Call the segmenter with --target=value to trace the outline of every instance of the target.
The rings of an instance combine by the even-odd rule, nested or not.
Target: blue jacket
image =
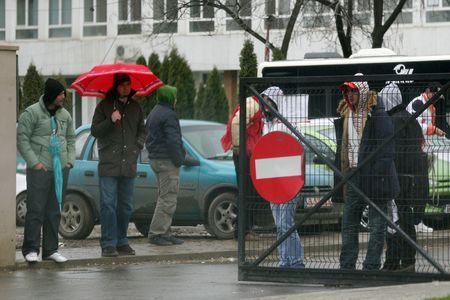
[[[169,103],[161,102],[155,106],[147,117],[146,126],[146,131],[147,135],[145,145],[150,159],[170,159],[176,167],[180,167],[184,161],[186,153],[182,145],[182,136],[179,121],[177,115]]]
[[[363,161],[383,143],[385,139],[389,137],[394,133],[394,129],[392,120],[387,114],[382,103],[375,98],[371,105],[370,104],[366,122],[362,134],[358,157],[358,163],[357,168],[362,167],[355,176],[353,180],[364,193],[374,201],[386,201],[395,198],[399,193],[399,184],[394,161],[395,142],[392,140],[387,144],[367,163],[362,165]],[[341,151],[346,150],[342,148],[343,137],[343,130],[345,118],[344,116],[334,121],[335,126],[337,143],[336,165],[344,174],[348,174],[348,168],[345,167],[341,159]],[[343,196],[343,190],[339,189],[333,196],[334,202],[342,202]],[[335,184],[342,180],[337,176],[335,176]]]

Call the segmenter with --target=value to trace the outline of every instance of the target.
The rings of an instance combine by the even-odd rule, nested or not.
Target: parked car
[[[25,222],[26,210],[27,188],[26,181],[26,175],[22,173],[17,172],[16,175],[16,225],[19,226],[24,226]]]
[[[188,120],[180,120],[183,139],[183,144],[188,154],[198,161],[197,166],[182,166],[180,174],[180,188],[177,207],[173,221],[173,225],[191,225],[204,224],[207,230],[218,238],[223,239],[232,238],[237,214],[236,209],[237,186],[234,166],[230,153],[224,153],[220,144],[220,139],[225,131],[225,125],[212,122]],[[90,234],[94,225],[99,223],[99,192],[97,166],[98,162],[97,140],[90,134],[90,125],[84,125],[76,130],[76,159],[75,167],[71,170],[67,192],[62,212],[62,217],[59,231],[63,237],[71,239],[83,239]],[[135,204],[131,220],[142,234],[147,235],[158,195],[156,178],[150,166],[147,152],[144,148],[139,157],[135,187]]]

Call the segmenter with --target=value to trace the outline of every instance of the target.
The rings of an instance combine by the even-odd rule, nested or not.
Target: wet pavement
[[[450,282],[435,282],[405,286],[392,286],[362,289],[329,287],[321,285],[242,282],[237,280],[238,269],[237,264],[237,242],[233,240],[218,240],[208,235],[202,227],[185,227],[175,228],[176,235],[184,240],[185,244],[167,247],[160,247],[149,244],[146,238],[139,234],[134,227],[130,226],[130,244],[136,251],[136,255],[113,258],[101,258],[99,243],[99,230],[97,226],[88,239],[80,241],[61,240],[62,245],[59,251],[70,260],[62,265],[46,261],[30,265],[25,262],[20,252],[22,229],[17,229],[17,259],[14,267],[0,271],[0,299],[59,299],[63,298],[82,299],[248,299],[307,299],[391,299],[422,299],[450,295]],[[305,247],[305,253],[318,249],[334,253],[338,249],[339,233],[324,232],[319,236],[303,236],[302,241]],[[443,233],[435,233],[436,237],[448,239],[448,235]],[[258,244],[266,248],[269,244],[265,242]],[[253,247],[255,243],[249,242],[246,246]]]

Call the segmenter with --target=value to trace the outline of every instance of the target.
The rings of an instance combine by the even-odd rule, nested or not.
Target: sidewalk
[[[218,240],[206,234],[201,227],[183,227],[175,228],[174,233],[184,240],[183,245],[163,246],[156,246],[149,243],[146,237],[139,234],[131,223],[128,234],[130,246],[136,251],[136,255],[132,256],[123,256],[108,258],[101,257],[101,249],[99,243],[100,231],[98,226],[95,227],[91,235],[85,240],[76,241],[60,239],[60,247],[59,252],[70,260],[63,265],[69,267],[88,265],[119,264],[124,263],[149,262],[153,262],[203,260],[223,258],[237,258],[237,241],[233,240]],[[23,228],[18,228],[16,234],[17,244],[16,249],[16,264],[15,268],[28,268],[28,264],[25,261],[20,248],[22,241]],[[39,261],[38,266],[44,268],[50,268],[55,266],[55,263],[50,261]]]

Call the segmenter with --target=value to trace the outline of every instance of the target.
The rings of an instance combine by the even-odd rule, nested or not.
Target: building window
[[[329,8],[323,5],[316,2],[310,2],[305,5],[304,10],[304,15],[302,24],[304,28],[324,28],[333,26],[333,17]]]
[[[54,38],[71,37],[72,31],[71,32],[72,14],[72,0],[49,0],[49,37]]]
[[[429,23],[446,22],[450,22],[450,0],[427,0],[426,3],[426,22]]]
[[[0,40],[5,40],[5,0],[0,0]]]
[[[226,0],[226,4],[234,13],[238,14],[241,19],[247,26],[251,28],[252,24],[251,22],[252,10],[252,4],[251,0]],[[227,16],[226,23],[226,30],[228,31],[243,30],[233,19]]]
[[[105,36],[107,33],[107,0],[84,0],[84,19],[83,36]]]
[[[190,9],[190,16],[192,21],[189,22],[189,28],[190,32],[209,32],[214,31],[214,7],[206,5],[204,1],[198,0],[193,2],[193,4]]]
[[[38,0],[17,0],[17,18],[16,39],[37,39],[38,35]]]
[[[118,33],[119,35],[132,34],[141,34],[141,0],[119,0],[119,16]]]
[[[156,33],[176,33],[178,28],[177,27],[178,11],[177,0],[153,0],[154,25],[153,32]]]
[[[289,20],[292,9],[291,8],[291,1],[287,0],[266,0],[266,16],[273,16],[269,19],[268,17],[265,21],[266,30],[270,22],[270,29],[285,29]]]
[[[413,0],[407,0],[402,9],[402,11],[398,16],[395,21],[396,24],[412,24],[413,22],[413,12],[412,8],[413,4]],[[397,3],[393,2],[390,0],[383,0],[384,2],[384,16],[385,18],[389,16],[395,8],[397,4]]]

